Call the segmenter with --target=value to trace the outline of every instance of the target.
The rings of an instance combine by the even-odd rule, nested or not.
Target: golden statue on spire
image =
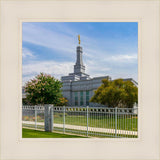
[[[80,35],[78,35],[79,44],[79,46],[81,42],[80,38]]]

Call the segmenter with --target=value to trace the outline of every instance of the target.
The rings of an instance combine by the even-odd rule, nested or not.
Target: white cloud
[[[101,76],[105,76],[109,75],[110,76],[114,79],[115,78],[135,78],[133,79],[137,80],[137,73],[135,69],[133,69],[133,65],[135,65],[135,63],[138,63],[137,58],[137,54],[133,54],[115,55],[113,56],[109,54],[107,56],[107,54],[102,56],[97,54],[97,56],[93,55],[87,53],[87,57],[85,60],[86,72],[92,76],[93,77]]]
[[[56,78],[60,79],[62,75],[63,76],[67,76],[69,73],[73,73],[74,63],[75,62],[65,62],[47,61],[31,61],[28,63],[23,65],[23,84],[30,79],[41,72],[47,73],[50,74]],[[135,80],[137,80],[137,76],[132,73],[129,72],[131,71],[127,68],[126,68],[124,73],[124,69],[117,70],[117,69],[111,67],[108,62],[107,63],[104,59],[98,60],[98,58],[95,58],[91,59],[87,59],[84,63],[84,64],[86,67],[86,73],[90,75],[91,77],[106,76],[108,75],[112,77],[113,78],[135,78]],[[115,60],[114,64],[117,60],[122,62],[122,60],[133,59],[131,58],[135,59],[135,57],[130,57],[126,56],[122,57],[121,56],[116,59]],[[115,58],[111,57],[113,61],[114,61],[113,59]]]
[[[23,65],[23,84],[30,79],[33,78],[33,77],[41,72],[47,73],[50,74],[56,78],[59,79],[62,77],[60,76],[69,75],[67,74],[73,72],[73,65],[75,65],[71,62],[63,62],[47,61],[31,61],[30,63],[26,64]]]
[[[84,56],[90,61],[103,63],[113,63],[111,64],[116,63],[114,64],[120,63],[118,64],[125,63],[130,63],[137,62],[138,58],[138,54],[136,53],[127,53],[121,54],[117,51],[113,53],[112,53],[107,50],[100,50],[99,48],[95,48],[94,46],[94,48],[88,47],[89,48],[84,48]]]
[[[128,62],[132,61],[137,60],[137,54],[131,54],[133,55],[130,54],[128,55],[118,55],[109,57],[108,59],[113,61],[120,62]]]
[[[31,24],[28,23],[23,26],[23,41],[31,43],[45,47],[57,50],[73,53],[73,41],[74,41],[72,37],[70,36],[62,34],[64,33],[53,32],[55,31],[48,30],[44,28]]]
[[[26,82],[34,78],[35,76],[35,74],[31,74],[26,76],[23,75],[22,85],[24,86]]]
[[[103,60],[99,61],[98,58],[92,58],[90,59],[86,59],[85,63],[84,64],[86,67],[86,73],[91,75],[91,77],[105,76],[109,74],[108,73],[111,69],[106,62],[101,61]]]
[[[42,46],[48,48],[56,50],[61,52],[62,55],[67,53],[67,54],[71,55],[75,54],[76,48],[76,47],[78,44],[78,40],[77,35],[80,33],[78,33],[71,28],[70,28],[66,26],[65,27],[59,24],[56,24],[56,23],[53,25],[54,29],[55,30],[47,29],[39,25],[29,23],[25,23],[23,26],[23,42],[27,42]],[[94,45],[96,41],[94,39],[90,39],[90,38],[84,35],[81,35],[82,43],[83,44],[87,46],[87,47],[92,46]]]
[[[35,57],[34,53],[30,50],[26,48],[23,48],[22,51],[22,57],[24,58],[28,57],[32,58],[36,58]]]

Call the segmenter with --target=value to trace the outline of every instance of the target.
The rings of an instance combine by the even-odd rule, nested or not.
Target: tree
[[[132,108],[135,103],[138,103],[138,88],[130,81],[123,81],[123,79],[117,79],[113,81],[112,81],[108,78],[103,80],[102,79],[102,84],[95,92],[93,96],[90,101],[92,102],[99,103],[103,105],[105,105],[109,107],[115,107],[128,108]]]
[[[59,100],[59,103],[58,101],[57,106],[67,106],[67,102],[68,102],[67,98],[63,97],[62,96]]]
[[[34,105],[39,104],[52,104],[56,105],[61,103],[63,97],[61,91],[62,84],[61,82],[50,75],[48,74],[41,73],[38,75],[33,79],[27,82],[25,86],[26,98],[25,102],[28,102],[26,103]]]

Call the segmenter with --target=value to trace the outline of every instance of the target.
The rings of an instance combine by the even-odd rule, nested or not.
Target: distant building
[[[76,62],[74,66],[74,73],[69,73],[69,75],[67,76],[63,76],[62,75],[61,80],[63,83],[62,92],[64,97],[68,99],[68,105],[73,106],[84,106],[88,105],[93,106],[102,106],[102,105],[89,102],[89,101],[94,94],[94,92],[102,83],[102,79],[108,78],[108,76],[96,77],[92,78],[87,74],[85,72],[85,67],[83,63],[83,59],[82,54],[83,54],[83,50],[81,46],[77,46],[77,58]],[[135,81],[131,78],[127,79],[122,79],[125,81],[129,80],[133,82],[136,86],[138,85],[136,81]]]

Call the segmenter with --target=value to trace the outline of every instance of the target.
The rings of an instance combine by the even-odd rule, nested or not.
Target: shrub
[[[21,118],[25,121],[28,121],[29,119],[29,117],[27,116],[23,116],[23,118]]]

